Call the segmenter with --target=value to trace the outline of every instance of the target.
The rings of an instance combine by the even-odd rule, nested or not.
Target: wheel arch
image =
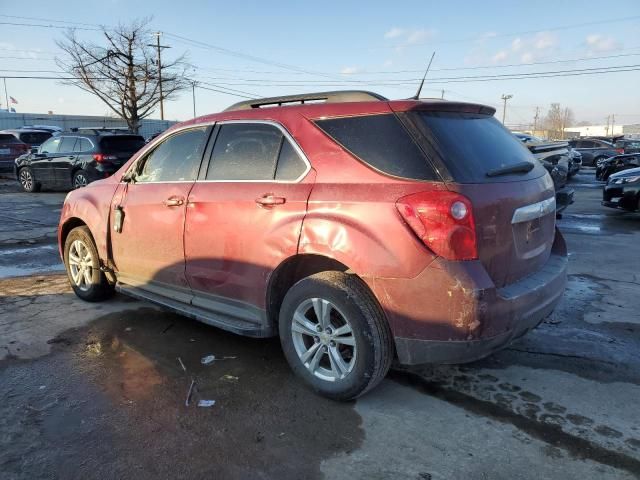
[[[348,266],[339,261],[327,256],[314,254],[296,254],[284,260],[273,272],[270,277],[267,285],[266,300],[267,316],[270,323],[274,325],[278,324],[278,319],[282,302],[288,290],[296,283],[300,280],[311,275],[325,271],[339,271],[352,273]]]

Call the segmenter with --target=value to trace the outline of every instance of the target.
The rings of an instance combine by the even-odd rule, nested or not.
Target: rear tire
[[[96,302],[109,298],[114,292],[114,286],[109,283],[100,268],[99,256],[89,229],[84,225],[73,229],[67,236],[64,247],[64,262],[70,284],[76,295],[85,301]]]
[[[81,188],[86,186],[90,183],[89,178],[86,171],[81,169],[75,172],[72,179],[72,187],[75,189]]]
[[[394,348],[391,332],[383,312],[375,298],[363,281],[356,276],[334,271],[329,271],[312,275],[297,282],[286,294],[280,311],[279,330],[283,351],[293,371],[318,393],[333,400],[348,400],[356,398],[376,386],[386,375],[393,359]]]
[[[32,169],[29,167],[22,167],[18,173],[18,178],[21,185],[24,191],[30,193],[34,193],[40,190],[41,186],[35,179]]]

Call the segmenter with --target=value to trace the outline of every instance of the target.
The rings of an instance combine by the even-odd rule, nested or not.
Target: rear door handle
[[[262,206],[272,206],[284,204],[287,200],[283,197],[279,197],[271,195],[266,195],[256,199],[255,202]]]
[[[165,206],[169,207],[173,207],[180,206],[184,204],[184,198],[178,197],[171,197],[169,198],[163,202]]]

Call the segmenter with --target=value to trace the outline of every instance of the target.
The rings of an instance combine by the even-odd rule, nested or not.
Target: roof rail
[[[249,100],[236,103],[224,110],[225,111],[250,109],[290,105],[295,104],[318,103],[334,103],[351,102],[374,101],[387,101],[388,99],[378,94],[369,91],[351,90],[346,91],[335,91],[311,93],[297,95],[283,96]]]
[[[69,130],[72,132],[76,133],[80,131],[92,131],[94,135],[99,135],[105,133],[132,133],[128,127],[71,127]]]

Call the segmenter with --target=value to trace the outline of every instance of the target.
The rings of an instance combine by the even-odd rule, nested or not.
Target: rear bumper
[[[466,363],[482,358],[504,347],[536,326],[551,313],[562,297],[565,289],[568,263],[565,241],[557,230],[552,252],[546,264],[537,272],[503,288],[496,288],[486,274],[477,270],[477,263],[450,262],[459,264],[443,269],[429,267],[428,276],[435,277],[429,280],[422,274],[414,279],[405,280],[403,285],[391,285],[396,279],[385,283],[376,281],[372,282],[374,292],[383,305],[395,336],[396,351],[401,364],[440,363]],[[412,303],[408,305],[401,305],[394,294]],[[416,295],[412,302],[407,295]],[[438,279],[438,270],[442,275]],[[422,277],[425,283],[420,285]]]

